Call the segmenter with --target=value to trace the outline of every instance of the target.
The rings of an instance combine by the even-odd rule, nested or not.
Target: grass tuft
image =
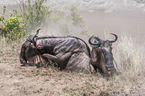
[[[136,41],[131,38],[132,37],[122,36],[119,41],[119,43],[115,47],[114,54],[115,52],[114,56],[118,64],[117,65],[121,73],[122,73],[129,77],[134,78],[135,78],[140,75],[143,75],[145,71],[144,70],[145,68],[144,67],[145,63],[144,56],[145,58],[144,54],[144,50],[142,46],[142,48],[138,47],[137,48],[137,44]]]

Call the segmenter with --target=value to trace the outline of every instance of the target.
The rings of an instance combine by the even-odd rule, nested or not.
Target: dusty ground
[[[1,52],[0,63],[0,96],[125,96],[123,95],[130,96],[143,96],[145,95],[144,90],[145,87],[144,82],[145,78],[142,78],[142,75],[138,76],[136,77],[138,78],[130,77],[126,77],[126,76],[122,74],[123,75],[116,76],[108,81],[99,74],[87,74],[74,72],[70,72],[60,71],[52,67],[44,68],[36,68],[34,65],[33,67],[29,66],[25,67],[21,67],[19,61],[19,56],[20,46],[13,46],[13,44],[10,44],[4,47],[7,49],[3,49]],[[9,47],[12,46],[14,47]]]
[[[0,73],[0,96],[27,96],[25,95],[32,96],[61,96],[80,95],[87,94],[84,96],[91,94],[91,95],[96,94],[100,94],[101,90],[103,90],[102,86],[100,83],[101,80],[105,80],[102,82],[107,82],[106,80],[96,74],[94,75],[92,74],[76,73],[77,72],[71,73],[63,71],[60,71],[54,68],[43,68],[29,67],[31,66],[25,67],[21,67],[19,61],[19,56],[17,51],[20,51],[18,50],[8,50],[4,52],[1,52]]]

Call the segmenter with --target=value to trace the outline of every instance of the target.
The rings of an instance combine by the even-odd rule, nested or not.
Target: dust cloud
[[[78,6],[80,15],[81,15],[85,22],[85,27],[83,28],[72,27],[71,23],[70,25],[69,23],[68,30],[70,32],[65,31],[60,34],[61,33],[60,30],[63,20],[57,24],[56,25],[56,26],[54,27],[59,26],[59,28],[54,28],[55,30],[49,33],[55,32],[54,33],[52,34],[57,35],[57,34],[62,35],[70,35],[79,36],[87,41],[89,37],[89,36],[93,35],[98,36],[103,39],[112,39],[114,38],[110,36],[110,33],[115,33],[120,37],[126,35],[134,39],[134,41],[138,44],[136,45],[142,46],[144,45],[145,31],[145,2],[142,0],[98,0],[73,0],[70,2],[67,0],[57,1],[59,0],[52,0],[54,1],[50,3],[50,6],[54,4],[58,6],[53,7],[54,9],[57,8],[64,10],[64,8],[60,5],[67,5],[74,4]],[[87,29],[87,33],[88,35],[87,37],[85,33],[84,35],[77,34],[81,32],[80,31],[84,30]],[[56,29],[59,29],[57,32]],[[49,29],[53,29],[52,27]]]

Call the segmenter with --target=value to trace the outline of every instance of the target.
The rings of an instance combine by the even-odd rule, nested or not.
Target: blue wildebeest
[[[112,43],[116,42],[118,38],[119,37],[115,34],[111,33],[114,37],[115,35],[115,40],[109,41],[110,40],[105,40],[105,41],[100,39],[99,37],[95,37],[93,36],[89,38],[89,44],[91,45],[92,49],[90,53],[91,53],[91,63],[93,66],[95,70],[100,69],[98,70],[102,72],[100,73],[104,73],[104,75],[113,75],[114,72],[118,72],[118,71],[115,64],[112,52]],[[95,41],[93,42],[90,41],[93,39],[95,39]]]
[[[39,31],[39,29],[35,35],[30,35],[22,46],[20,54],[20,62],[24,65],[25,65],[30,62],[28,62],[29,58],[31,58],[36,55],[40,55],[44,58],[46,58],[57,63],[59,68],[73,71],[79,71],[90,72],[91,69],[90,64],[90,51],[88,45],[81,39],[77,37],[70,36],[64,37],[37,37],[38,31]]]
[[[30,35],[22,46],[20,54],[20,62],[24,65],[27,63],[29,63],[28,60],[36,55],[39,55],[46,59],[48,59],[57,63],[59,68],[73,71],[78,71],[91,72],[98,69],[101,70],[102,73],[111,75],[110,74],[110,70],[111,72],[113,68],[114,70],[113,60],[112,49],[111,44],[117,40],[117,35],[113,34],[116,38],[114,41],[110,41],[108,40],[104,41],[98,38],[99,37],[94,37],[92,36],[89,40],[90,45],[91,43],[92,49],[91,53],[90,55],[90,50],[87,44],[81,39],[77,37],[70,36],[64,37],[37,37],[38,31],[39,31],[39,29],[35,35]],[[91,41],[92,38],[95,38],[95,42],[93,44]]]

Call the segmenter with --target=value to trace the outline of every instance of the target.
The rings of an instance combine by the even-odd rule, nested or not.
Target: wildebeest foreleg
[[[55,56],[50,54],[44,54],[41,56],[45,57],[50,60],[59,64],[60,63],[61,63],[59,59]]]

